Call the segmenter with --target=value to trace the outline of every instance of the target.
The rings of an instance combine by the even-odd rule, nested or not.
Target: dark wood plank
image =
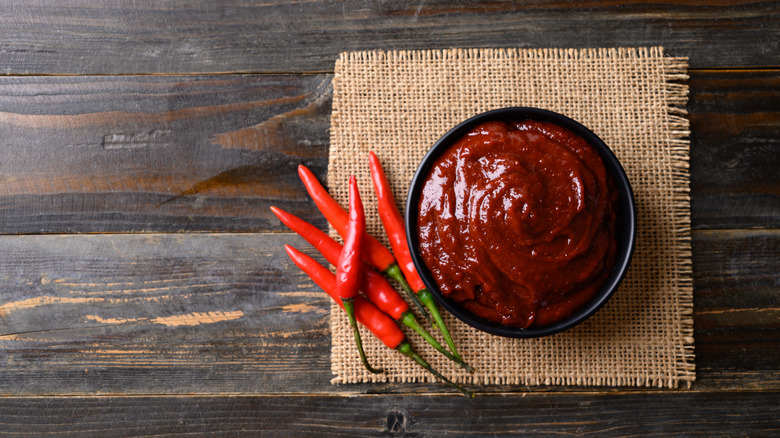
[[[321,217],[308,215],[313,207],[297,177],[296,166],[302,162],[322,176],[326,170],[331,94],[330,75],[268,76],[233,76],[11,77],[0,77],[0,233],[124,232],[135,231],[251,231],[279,229],[279,224],[267,208],[274,202],[323,226]]]
[[[340,437],[349,436],[506,436],[649,437],[776,436],[780,429],[780,392],[727,392],[723,393],[667,392],[663,393],[595,393],[502,395],[482,396],[472,400],[457,396],[400,396],[366,397],[314,396],[224,397],[20,398],[0,398],[0,426],[5,434],[66,437],[110,437],[159,436],[173,437],[250,436]]]
[[[308,2],[121,2],[14,0],[3,3],[0,19],[0,74],[21,75],[0,77],[0,357],[0,434],[18,436],[485,436],[777,436],[780,432],[780,304],[776,290],[780,280],[780,94],[780,3],[769,1],[638,1],[430,2],[313,0]],[[690,390],[500,386],[479,388],[476,400],[467,400],[439,384],[330,385],[328,300],[287,262],[281,247],[289,242],[312,252],[267,212],[274,203],[325,227],[297,181],[294,166],[304,162],[322,177],[326,171],[333,62],[342,50],[472,47],[583,47],[664,45],[670,55],[691,57],[691,168],[697,381]],[[21,235],[18,234],[144,232],[149,234]],[[39,74],[100,75],[91,77],[29,76]],[[240,73],[307,73],[273,76]],[[135,76],[144,73],[182,74],[173,76]]]
[[[328,299],[288,262],[282,247],[287,242],[311,253],[310,247],[294,235],[283,233],[243,234],[155,234],[0,236],[3,258],[0,264],[0,395],[180,394],[435,393],[451,393],[444,385],[330,385]],[[759,229],[740,231],[698,231],[694,234],[695,310],[697,380],[694,390],[715,391],[726,389],[780,390],[780,353],[777,349],[780,308],[776,295],[780,262],[780,231]],[[526,392],[528,387],[499,386],[475,389],[486,392]],[[582,391],[582,389],[583,388],[535,387],[533,391]]]
[[[778,66],[780,5],[773,1],[594,1],[572,2],[557,0],[542,0],[531,2],[484,2],[472,0],[411,3],[399,0],[378,2],[365,0],[292,2],[190,1],[185,4],[161,2],[98,4],[85,0],[67,2],[17,0],[5,3],[0,19],[0,65],[5,74],[107,74],[249,72],[330,72],[339,52],[349,50],[470,47],[599,47],[664,45],[675,56],[690,56],[693,67],[735,67]]]
[[[689,110],[691,129],[691,183],[693,228],[698,229],[747,228],[758,227],[777,228],[780,223],[780,70],[703,70],[691,72]]]
[[[296,176],[295,165],[305,163],[323,178],[326,171],[331,92],[329,75],[303,76],[253,76],[115,77],[0,77],[0,233],[227,231],[278,231],[282,229],[266,208],[275,202],[324,228],[325,222],[314,210]],[[780,223],[780,103],[780,70],[691,71],[690,87],[692,220],[695,229],[775,227]]]
[[[114,235],[0,236],[0,246],[4,255],[0,267],[2,302],[0,306],[0,394],[81,394],[126,393],[169,394],[204,393],[280,393],[329,389],[329,299],[289,262],[281,246],[288,242],[306,250],[305,242],[289,234],[162,234]]]
[[[693,232],[694,311],[697,375],[699,383],[708,386],[759,390],[778,387],[780,383],[780,350],[776,347],[780,342],[780,297],[777,292],[780,281],[780,230],[703,230]]]

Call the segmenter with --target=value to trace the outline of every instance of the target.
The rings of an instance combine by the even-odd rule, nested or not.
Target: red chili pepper
[[[356,319],[389,348],[394,349],[411,358],[421,366],[461,392],[470,397],[474,396],[468,392],[436,371],[420,356],[415,352],[398,326],[391,318],[361,296],[354,297]],[[336,302],[341,304],[341,299],[337,290],[335,275],[329,270],[310,257],[302,253],[289,245],[285,245],[285,250],[296,265],[302,270],[322,289]]]
[[[358,322],[371,329],[372,333],[376,330],[375,334],[388,348],[395,348],[404,340],[404,335],[392,319],[359,295],[354,298],[355,312]],[[337,289],[336,276],[329,270],[310,257],[289,245],[285,245],[285,250],[296,265],[303,271],[324,291],[343,308],[343,304]]]
[[[356,177],[352,175],[349,179],[349,208],[347,230],[344,240],[344,244],[337,263],[337,285],[340,297],[344,299],[354,298],[358,294],[363,275],[362,269],[363,265],[363,244],[366,234],[366,222],[364,210],[358,189]]]
[[[349,208],[347,230],[342,249],[337,262],[336,283],[337,290],[353,331],[356,344],[363,364],[371,373],[381,373],[382,369],[375,369],[369,363],[364,352],[355,314],[354,300],[358,295],[363,277],[363,250],[366,233],[364,209],[360,197],[356,179],[353,174],[349,179]]]
[[[378,200],[378,208],[379,214],[389,239],[391,247],[400,267],[413,290],[421,301],[425,304],[443,335],[454,357],[462,362],[462,358],[458,352],[448,329],[441,316],[440,312],[432,295],[428,290],[419,275],[412,261],[408,244],[405,226],[403,219],[397,208],[393,193],[379,160],[372,150],[369,154],[369,164],[373,183]]]
[[[363,269],[363,279],[360,288],[369,300],[387,314],[400,321],[409,310],[409,306],[384,277],[376,272],[365,263]],[[313,225],[288,212],[272,206],[271,210],[285,225],[302,237],[318,250],[329,263],[336,266],[342,250],[342,245]]]
[[[378,202],[378,212],[389,240],[392,251],[409,284],[415,292],[425,288],[425,284],[419,276],[413,263],[408,244],[404,221],[396,206],[396,202],[389,183],[378,158],[374,152],[370,150],[369,155],[370,168],[373,184]]]
[[[372,270],[366,263],[363,268],[364,276],[360,288],[369,300],[381,310],[399,322],[414,330],[438,351],[471,373],[475,371],[471,366],[462,361],[458,361],[452,354],[444,349],[441,344],[419,325],[413,313],[409,310],[409,306],[383,276]],[[321,253],[328,262],[335,266],[338,262],[342,246],[318,228],[294,215],[272,205],[271,210],[285,225],[302,237]]]
[[[346,235],[348,218],[348,213],[334,200],[312,172],[302,164],[298,168],[299,175],[307,190],[320,211],[343,239]],[[430,315],[418,297],[412,291],[391,252],[372,236],[368,235],[366,242],[365,255],[366,262],[380,271],[399,282],[412,301],[424,317],[430,321]]]
[[[302,165],[299,165],[299,175],[310,195],[321,212],[343,239],[347,235],[348,212],[332,198],[325,188],[320,184],[316,177],[309,169]],[[390,251],[374,238],[369,236],[366,245],[367,246],[365,256],[368,263],[376,268],[380,271],[384,271],[395,264],[395,259]]]

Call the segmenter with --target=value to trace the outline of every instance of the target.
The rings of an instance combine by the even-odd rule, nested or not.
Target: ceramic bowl
[[[576,121],[560,114],[543,109],[524,107],[512,107],[499,109],[482,113],[462,122],[443,135],[430,149],[420,163],[411,183],[408,193],[405,218],[407,235],[413,261],[424,283],[443,307],[463,322],[477,329],[494,335],[517,338],[529,338],[552,335],[573,327],[590,317],[610,299],[623,279],[629,266],[635,245],[636,233],[636,208],[631,185],[621,164],[607,145],[589,129]],[[619,192],[616,222],[616,235],[618,247],[615,265],[601,289],[591,300],[568,317],[555,323],[541,327],[519,328],[510,327],[483,319],[460,307],[458,303],[444,296],[439,290],[435,281],[423,262],[419,249],[419,239],[417,230],[418,202],[423,184],[435,160],[457,140],[478,124],[491,120],[520,121],[529,119],[553,123],[570,131],[586,140],[599,153]]]

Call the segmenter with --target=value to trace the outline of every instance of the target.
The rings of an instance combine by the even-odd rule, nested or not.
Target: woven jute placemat
[[[539,107],[562,113],[589,127],[611,147],[624,166],[635,191],[638,214],[637,245],[629,273],[610,302],[591,318],[574,329],[548,337],[522,340],[501,338],[478,332],[442,311],[463,357],[478,370],[473,375],[457,368],[408,329],[410,342],[437,369],[457,382],[468,384],[601,385],[677,387],[694,381],[688,144],[689,127],[684,108],[687,101],[687,59],[665,56],[662,47],[602,49],[468,49],[342,53],[335,64],[328,185],[333,196],[346,206],[348,175],[357,175],[366,210],[369,232],[387,244],[378,215],[368,165],[368,150],[373,150],[381,159],[400,207],[404,207],[409,183],[421,158],[439,137],[460,122],[483,111],[510,106]],[[366,373],[358,357],[344,312],[334,305],[331,311],[333,383],[382,382],[431,382],[437,380],[405,356],[386,347],[363,330],[363,337],[370,363],[384,367],[384,374]]]

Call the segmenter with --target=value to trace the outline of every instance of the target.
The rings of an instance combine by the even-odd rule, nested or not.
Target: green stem
[[[395,349],[403,354],[411,358],[421,366],[446,383],[452,386],[465,395],[470,398],[474,398],[475,396],[459,385],[449,380],[434,369],[420,356],[416,353],[408,342],[404,341]]]
[[[348,316],[349,322],[353,330],[355,340],[362,363],[368,371],[375,374],[382,373],[384,369],[374,369],[369,363],[367,359],[363,348],[361,339],[355,315],[354,301],[351,297],[346,299],[342,299],[343,306]]]
[[[385,269],[384,273],[391,278],[398,282],[414,304],[429,323],[433,323],[431,317],[425,307],[409,285],[397,263],[394,263]]]
[[[442,333],[453,355],[458,361],[464,361],[457,350],[453,340],[442,318],[432,293],[428,289],[423,289],[418,291],[417,295],[420,299],[428,308],[436,323],[436,325]]]
[[[462,368],[473,374],[476,370],[461,359],[454,357],[453,354],[443,348],[439,342],[429,333],[419,325],[415,317],[411,312],[408,311],[403,313],[400,319],[401,322],[408,327],[414,330],[428,342],[431,346],[451,360],[457,363]]]

